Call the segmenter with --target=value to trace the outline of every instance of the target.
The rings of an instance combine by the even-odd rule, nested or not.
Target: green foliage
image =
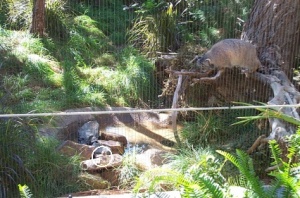
[[[135,163],[136,158],[136,154],[133,152],[129,152],[131,153],[125,153],[123,156],[123,158],[122,165],[116,168],[116,170],[120,173],[118,178],[119,184],[119,188],[124,189],[130,189],[131,191],[132,187],[136,184],[136,179],[142,172],[142,171]]]
[[[287,137],[288,145],[287,153],[283,157],[282,152],[277,142],[273,140],[269,143],[272,154],[273,161],[272,165],[277,168],[269,174],[274,177],[277,185],[284,186],[285,190],[283,193],[285,197],[300,197],[300,173],[299,175],[300,166],[299,159],[300,155],[300,151],[299,147],[300,143],[300,128],[298,128],[297,132],[291,136]]]
[[[3,66],[4,70],[2,79],[0,83],[0,89],[3,96],[7,96],[4,100],[4,105],[20,112],[37,111],[51,111],[62,108],[89,106],[103,106],[107,104],[114,105],[127,105],[138,106],[141,100],[148,101],[155,101],[158,94],[157,88],[153,73],[154,69],[153,64],[134,49],[129,47],[115,52],[110,52],[104,53],[98,56],[100,48],[103,52],[109,49],[104,46],[109,46],[107,38],[95,25],[95,22],[90,17],[85,16],[76,17],[74,27],[76,31],[70,35],[70,41],[64,46],[55,51],[51,52],[43,46],[49,46],[52,51],[57,43],[51,39],[42,40],[34,38],[27,34],[22,32],[9,31],[2,29],[0,38],[4,47]],[[60,62],[49,54],[59,55],[61,50],[65,50],[63,62]],[[48,92],[52,87],[53,93]],[[49,93],[47,98],[45,92]],[[12,85],[11,82],[18,82]]]
[[[157,192],[158,186],[167,186],[172,187],[178,190],[181,188],[183,189],[182,193],[182,197],[213,197],[215,198],[224,197],[223,193],[223,189],[209,177],[204,175],[199,175],[197,181],[194,181],[187,178],[183,174],[176,171],[169,169],[159,168],[157,169],[153,169],[148,171],[140,177],[136,186],[133,192],[139,192],[140,189],[149,189],[149,193]]]
[[[187,174],[191,179],[196,180],[197,180],[198,176],[201,175],[205,174],[209,177],[210,177],[219,182],[223,182],[224,178],[223,177],[220,173],[219,171],[221,166],[221,163],[219,159],[215,156],[215,152],[208,148],[204,149],[203,147],[199,147],[195,148],[189,146],[189,147],[184,148],[179,150],[179,153],[173,154],[172,154],[167,158],[170,160],[170,164],[169,164],[171,168],[178,171],[183,174]]]
[[[225,157],[225,159],[230,161],[231,163],[237,167],[241,174],[245,179],[247,181],[247,185],[249,193],[256,197],[267,197],[267,193],[264,191],[262,182],[260,180],[255,174],[255,171],[254,171],[252,159],[244,152],[240,150],[236,150],[237,156],[238,157],[236,157],[229,153],[222,151],[218,150],[217,152]]]
[[[284,197],[300,197],[300,178],[299,174],[300,166],[299,162],[300,154],[300,127],[296,133],[286,138],[288,145],[287,152],[284,156],[282,149],[276,141],[270,141],[269,143],[273,160],[272,164],[275,167],[269,175],[273,178],[271,184],[267,185],[262,182],[255,172],[253,161],[244,151],[236,150],[236,156],[227,152],[219,150],[217,152],[225,157],[225,162],[229,161],[240,171],[240,175],[237,179],[230,177],[226,179],[221,173],[221,169],[225,166],[219,164],[212,155],[204,156],[199,158],[199,153],[195,149],[185,150],[181,154],[170,157],[171,169],[159,169],[148,171],[139,178],[135,190],[137,192],[141,189],[146,189],[152,192],[161,190],[161,186],[168,186],[172,189],[180,189],[184,197],[230,197],[234,196],[243,197]],[[258,108],[263,114],[259,116],[245,117],[243,122],[260,118],[259,119],[270,116],[283,119],[291,123],[296,123],[296,120],[273,110]],[[215,169],[216,166],[220,168]]]
[[[238,158],[232,155],[223,151],[217,151],[221,154],[228,160],[232,162],[239,170],[244,178],[249,181],[248,186],[251,191],[252,196],[265,197],[272,197],[279,196],[278,193],[280,194],[280,197],[300,197],[300,184],[299,169],[300,165],[298,159],[299,161],[300,151],[299,147],[300,139],[299,137],[300,133],[299,127],[295,134],[286,137],[286,140],[280,140],[285,142],[288,148],[282,148],[276,140],[269,141],[269,144],[273,161],[272,163],[273,167],[269,168],[273,171],[269,175],[274,178],[271,185],[267,188],[265,188],[255,175],[252,162],[248,155],[241,151],[237,151]],[[254,120],[259,119],[263,119],[272,117],[276,118],[281,119],[289,123],[299,126],[299,120],[292,117],[286,115],[279,111],[275,108],[257,108],[257,110],[261,112],[258,116],[253,116],[241,117],[242,121],[238,123],[243,123]]]
[[[233,0],[233,1],[224,0],[218,1],[199,1],[193,0],[187,2],[187,7],[186,18],[188,18],[190,22],[187,25],[189,29],[194,30],[187,33],[192,35],[193,40],[188,41],[192,41],[196,39],[199,40],[202,45],[210,45],[214,43],[218,40],[224,38],[235,38],[239,36],[241,32],[243,26],[243,22],[246,20],[253,2],[247,0],[237,1]]]
[[[15,120],[6,120],[0,119],[0,157],[0,185],[5,189],[10,189],[8,193],[9,193],[10,197],[18,197],[19,193],[17,187],[18,183],[29,183],[33,180],[33,176],[30,170],[26,166],[24,159],[29,155],[33,148],[31,143],[34,142],[34,138],[35,132],[26,120],[17,119]]]
[[[0,185],[5,188],[8,197],[19,197],[20,191],[18,188],[18,184],[27,184],[29,188],[22,187],[22,191],[29,196],[31,193],[38,197],[56,197],[67,193],[84,189],[84,184],[78,183],[79,165],[79,161],[77,155],[71,158],[61,155],[56,149],[59,143],[58,141],[51,138],[39,138],[36,134],[36,123],[42,123],[41,119],[32,118],[30,119],[14,119],[0,120],[0,130],[1,134],[0,139]]]
[[[109,39],[115,45],[124,45],[126,41],[126,32],[133,18],[133,14],[130,12],[125,12],[123,9],[124,4],[120,1],[114,1],[104,0],[102,1],[70,1],[69,4],[72,12],[74,12],[78,15],[86,15],[95,21],[97,21],[96,25]]]
[[[156,83],[153,75],[154,69],[154,65],[151,63],[144,57],[138,54],[136,50],[132,48],[126,48],[120,53],[122,58],[117,68],[119,70],[112,76],[112,80],[109,82],[110,92],[116,96],[115,98],[119,97],[123,98],[127,105],[135,106],[140,99],[143,101],[149,100],[154,101],[158,94]],[[119,89],[121,85],[122,89]]]
[[[129,32],[129,41],[136,46],[140,48],[150,57],[155,56],[157,51],[165,52],[174,51],[178,47],[176,42],[177,26],[176,22],[177,14],[177,8],[175,3],[162,1],[157,2],[153,0],[146,0],[141,6],[137,12],[138,16],[131,29]]]
[[[21,198],[31,198],[32,196],[32,195],[28,186],[26,185],[17,184],[19,185],[18,186]]]
[[[150,192],[156,192],[160,190],[181,190],[182,194],[182,197],[224,197],[224,179],[219,171],[221,166],[221,164],[217,158],[216,158],[211,150],[207,149],[198,148],[198,149],[189,148],[187,149],[180,150],[179,154],[171,154],[168,156],[170,163],[167,167],[163,168],[159,168],[150,170],[142,174],[139,178],[134,190],[137,192],[141,189],[146,190]]]
[[[249,142],[250,139],[254,139],[255,135],[254,130],[259,131],[255,126],[253,122],[242,125],[232,125],[235,121],[237,117],[248,115],[252,115],[256,110],[224,110],[222,111],[210,111],[202,112],[195,114],[195,120],[187,122],[184,122],[182,130],[180,134],[184,140],[189,144],[191,144],[197,147],[197,145],[204,147],[208,146],[208,145],[220,148],[220,145],[225,144],[230,144],[234,147],[245,148],[246,150],[247,144],[246,146],[245,141]],[[234,138],[237,145],[232,145],[232,138]],[[253,135],[253,137],[249,135],[250,131]]]
[[[210,112],[208,113],[199,114],[194,122],[186,122],[183,129],[180,134],[181,134],[182,138],[188,142],[188,143],[197,146],[195,145],[200,145],[204,147],[209,145],[210,143],[218,141],[218,136],[219,136],[226,131],[226,129],[227,125],[223,122],[222,123],[222,119],[220,116]]]
[[[2,5],[7,6],[7,22],[9,27],[16,30],[24,30],[29,28],[32,20],[32,1],[30,0],[6,0],[8,1],[4,1]]]
[[[293,124],[297,126],[300,126],[300,121],[297,119],[291,116],[285,114],[280,111],[279,110],[279,109],[275,107],[270,107],[272,108],[257,108],[255,109],[261,112],[261,113],[256,116],[250,116],[236,117],[242,121],[240,121],[235,123],[235,125],[247,123],[256,120],[267,119],[271,117],[272,118],[276,118],[281,119],[289,123]],[[241,103],[237,103],[240,104],[251,106],[253,104]],[[266,105],[262,103],[261,103],[261,105]]]
[[[91,65],[92,58],[91,54],[96,54],[100,52],[111,49],[109,44],[109,40],[105,34],[96,26],[96,21],[92,20],[89,16],[85,15],[81,15],[75,17],[70,25],[72,24],[71,28],[72,27],[70,35],[70,39],[67,46],[70,50],[65,49],[68,51],[74,56],[76,61],[80,64],[79,66]]]
[[[28,169],[30,169],[32,174],[35,179],[34,182],[28,184],[34,195],[38,197],[54,197],[69,193],[69,192],[78,191],[82,186],[77,182],[80,171],[79,160],[78,156],[71,157],[71,158],[61,155],[56,149],[59,144],[58,140],[48,137],[50,138],[38,138],[34,146],[34,151],[31,155],[27,156],[26,162]]]
[[[143,2],[140,6],[131,7],[136,10],[137,16],[129,33],[129,41],[143,50],[148,56],[156,56],[156,52],[159,51],[163,52],[176,51],[184,42],[193,43],[200,43],[201,45],[208,46],[223,38],[235,38],[240,35],[244,22],[247,18],[252,4],[252,2],[247,0],[237,1],[229,1],[225,0],[217,1],[199,1],[195,0],[183,1],[160,1],[148,0]]]
[[[64,41],[69,38],[69,29],[67,21],[71,14],[65,11],[69,9],[68,8],[67,1],[59,0],[46,0],[46,11],[45,16],[46,26],[45,30],[50,37],[56,40],[60,41]]]

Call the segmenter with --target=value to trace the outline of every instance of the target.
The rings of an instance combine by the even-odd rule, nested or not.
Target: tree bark
[[[300,24],[300,0],[255,0],[249,19],[245,25],[242,35],[242,39],[251,41],[253,44],[257,45],[258,53],[259,58],[266,70],[279,67],[283,70],[290,80],[292,79],[293,69],[295,66],[296,56],[299,52]]]
[[[45,0],[34,0],[34,4],[32,18],[32,22],[30,30],[30,34],[31,33],[39,37],[43,37],[44,33],[45,25]]]
[[[299,104],[299,93],[291,82],[293,74],[293,68],[295,68],[296,55],[298,54],[299,50],[300,12],[300,0],[255,0],[253,8],[248,21],[245,25],[242,35],[242,39],[249,41],[257,46],[258,54],[262,67],[256,75],[256,78],[262,82],[266,83],[273,90],[273,98],[267,103],[272,105]],[[293,134],[296,130],[296,126],[276,118],[270,118],[269,121],[271,128],[271,132],[267,138],[260,136],[250,149],[248,150],[248,154],[254,151],[259,145],[264,144],[270,140],[276,139],[285,151],[287,146],[284,137]],[[280,112],[293,117],[299,120],[299,114],[295,107],[285,107],[283,108],[277,108]]]

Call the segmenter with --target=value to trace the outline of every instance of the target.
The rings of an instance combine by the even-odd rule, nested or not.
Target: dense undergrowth
[[[163,167],[146,171],[139,178],[135,187],[135,192],[146,191],[146,194],[158,191],[177,190],[181,192],[182,197],[206,197],[225,198],[229,197],[240,198],[262,198],[275,198],[300,197],[300,165],[299,161],[300,153],[300,127],[296,133],[286,138],[284,141],[288,142],[287,146],[283,148],[276,140],[269,141],[269,147],[271,154],[271,163],[267,166],[273,166],[268,168],[268,179],[264,180],[258,176],[253,158],[244,151],[237,149],[235,154],[220,150],[209,148],[195,147],[188,145],[183,149],[179,150],[179,154],[171,154],[169,157],[170,163]],[[295,124],[299,127],[300,122],[275,110],[261,109],[262,113],[258,116],[246,116],[242,122],[246,121],[269,118],[273,116]],[[228,162],[235,167],[235,171],[228,169]],[[224,156],[225,162],[219,157]],[[264,157],[268,159],[269,155]]]

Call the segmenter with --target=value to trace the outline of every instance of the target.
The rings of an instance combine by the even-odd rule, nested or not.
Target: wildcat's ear
[[[211,60],[209,59],[205,59],[207,60],[203,61],[209,65],[211,65]]]

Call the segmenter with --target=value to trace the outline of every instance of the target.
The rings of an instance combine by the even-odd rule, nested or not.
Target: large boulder
[[[126,147],[128,143],[127,138],[124,136],[116,133],[104,131],[102,131],[100,137],[101,140],[107,140],[107,141],[111,140],[119,142],[124,146]]]
[[[83,160],[87,160],[91,158],[92,153],[96,147],[77,143],[70,140],[66,140],[68,141],[64,141],[57,149],[58,151],[68,157],[71,157],[75,155],[79,155],[80,159]]]
[[[98,140],[99,136],[99,123],[96,121],[88,121],[90,122],[86,122],[80,129],[79,127],[78,134],[78,142],[82,144],[92,145],[92,144]]]
[[[144,152],[145,153],[137,154],[136,157],[136,165],[143,170],[148,170],[157,167],[161,166],[168,163],[169,161],[167,157],[167,152],[157,149],[149,149]]]
[[[100,175],[101,174],[93,173],[95,174],[90,174],[86,172],[84,172],[79,175],[79,179],[82,181],[84,181],[84,183],[90,186],[90,189],[106,189],[110,187],[111,185],[108,181],[103,179]]]

